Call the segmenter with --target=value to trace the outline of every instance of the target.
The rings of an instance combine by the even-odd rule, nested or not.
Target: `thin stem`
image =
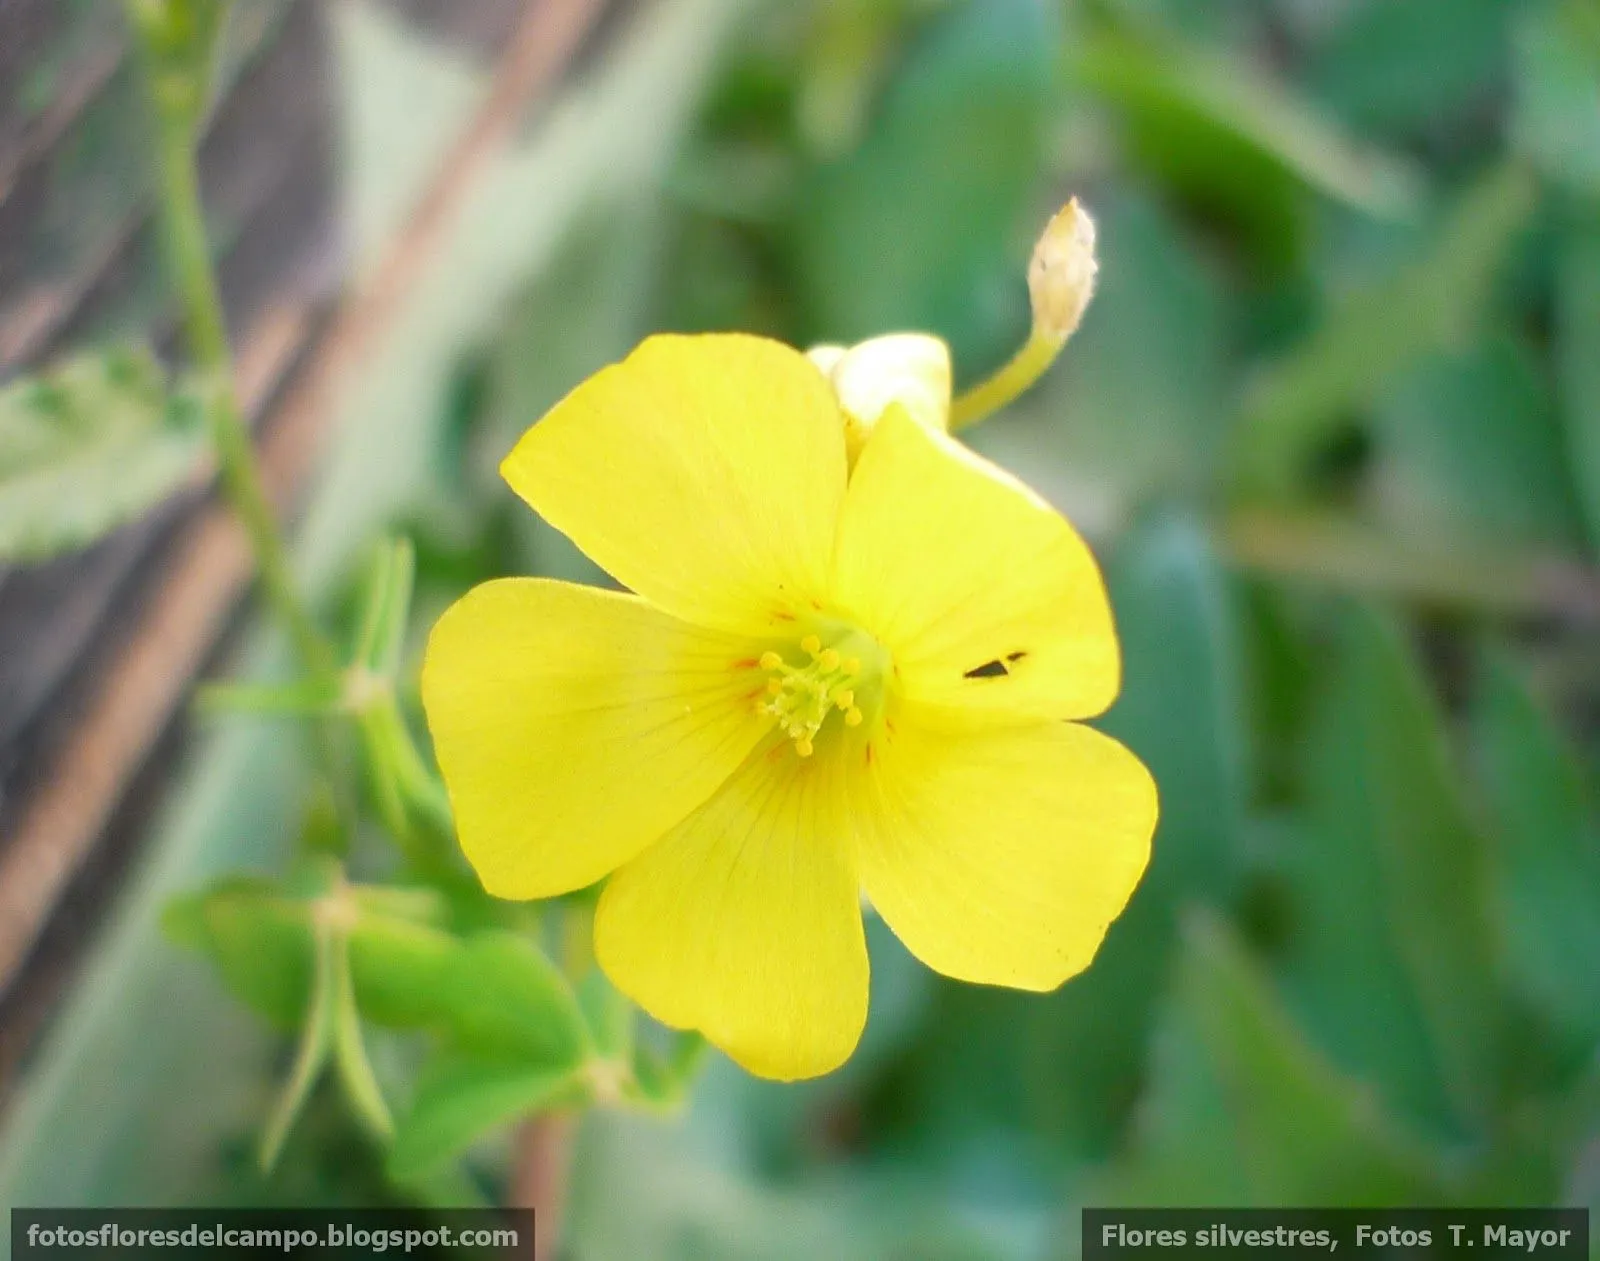
[[[1056,359],[1065,339],[1041,334],[1036,329],[1023,346],[1006,364],[990,377],[956,397],[952,404],[949,429],[953,433],[987,417],[1018,397],[1040,378]]]
[[[531,1208],[534,1212],[534,1257],[553,1257],[558,1255],[577,1121],[572,1114],[553,1111],[523,1122],[514,1133],[512,1166],[508,1181],[506,1197],[509,1208]]]
[[[332,654],[295,589],[285,549],[260,479],[253,445],[238,406],[223,311],[207,241],[191,125],[181,111],[165,106],[157,93],[160,191],[173,275],[181,299],[195,365],[210,378],[209,418],[223,491],[249,537],[267,598],[290,636],[304,665],[312,672],[323,673],[332,667]]]

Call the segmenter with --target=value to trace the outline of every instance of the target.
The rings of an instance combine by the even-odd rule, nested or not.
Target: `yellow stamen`
[[[840,712],[841,725],[853,727],[864,723],[865,716],[857,701],[862,687],[869,688],[869,695],[876,696],[877,674],[862,682],[860,656],[847,656],[835,645],[824,648],[821,634],[807,634],[798,645],[812,660],[804,665],[791,664],[793,658],[773,649],[762,653],[758,663],[771,672],[757,706],[794,744],[799,756],[811,756],[816,738],[835,709]],[[859,631],[846,630],[837,642],[851,647],[864,641]]]

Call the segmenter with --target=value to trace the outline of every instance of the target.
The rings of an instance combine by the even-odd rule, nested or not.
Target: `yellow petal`
[[[596,957],[612,981],[660,1022],[698,1030],[750,1073],[789,1081],[828,1072],[846,1060],[859,1040],[867,1012],[868,970],[856,873],[851,859],[840,747],[802,760],[786,740],[765,746],[705,805],[608,882],[596,913]]]
[[[525,435],[501,466],[512,488],[619,581],[680,619],[725,630],[760,634],[772,631],[775,618],[815,599],[823,590],[846,473],[841,414],[823,375],[801,353],[774,341],[744,335],[652,336],[620,364],[606,368],[573,391]]]
[[[860,822],[859,858],[864,888],[879,913],[911,951],[931,968],[957,979],[1040,991],[1052,989],[1089,965],[1110,922],[1121,912],[1146,866],[1158,808],[1155,787],[1145,767],[1121,745],[1085,726],[1057,722],[1018,726],[926,725],[912,706],[874,746]]]
[[[906,694],[913,699],[1009,714],[1069,719],[1093,716],[1111,703],[1120,683],[1120,659],[1108,601],[1094,557],[1067,521],[1028,488],[954,440],[914,422],[902,409],[892,408],[878,423],[852,474],[841,521],[836,561],[835,603],[889,647]]]
[[[873,427],[889,407],[898,402],[917,422],[942,432],[948,428],[952,383],[951,363],[947,345],[942,339],[926,334],[903,333],[880,336],[857,344],[836,359],[829,371],[833,387],[848,420],[847,445],[852,457],[858,455]]]
[[[632,858],[697,807],[737,768],[763,732],[751,703],[765,681],[742,640],[677,622],[637,597],[543,579],[508,579],[476,586],[446,612],[431,632],[422,673],[423,700],[437,755],[449,792],[463,849],[489,893],[508,898],[543,898],[587,886]]]

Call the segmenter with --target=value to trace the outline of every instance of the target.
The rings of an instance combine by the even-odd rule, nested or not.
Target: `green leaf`
[[[1537,164],[1545,178],[1592,195],[1600,194],[1600,11],[1588,0],[1568,0],[1564,3],[1529,4],[1519,17],[1515,32],[1515,108],[1512,126],[1514,142]]]
[[[1183,960],[1159,1038],[1154,1079],[1129,1156],[1117,1165],[1097,1196],[1115,1203],[1305,1205],[1397,1205],[1440,1202],[1446,1197],[1427,1149],[1384,1118],[1369,1091],[1334,1068],[1293,1023],[1264,974],[1220,920],[1197,914],[1185,925]]]
[[[1351,294],[1304,343],[1262,371],[1247,395],[1237,443],[1242,489],[1258,494],[1281,497],[1291,492],[1314,456],[1352,415],[1363,412],[1396,375],[1430,353],[1461,341],[1486,313],[1506,250],[1535,207],[1535,187],[1525,170],[1506,165],[1485,176],[1462,196],[1432,239],[1435,243],[1427,255],[1374,285]]]
[[[1281,964],[1287,992],[1307,1030],[1345,1070],[1374,1083],[1387,1107],[1444,1136],[1463,1137],[1485,1122],[1501,1065],[1504,1029],[1486,848],[1463,803],[1441,714],[1397,625],[1375,613],[1358,608],[1345,621],[1341,658],[1306,742],[1307,813],[1282,861],[1291,910],[1290,938]]]
[[[1222,209],[1252,230],[1275,258],[1286,257],[1301,232],[1305,209],[1295,194],[1307,187],[1365,212],[1384,215],[1408,214],[1415,210],[1421,190],[1419,172],[1400,159],[1360,147],[1333,122],[1254,63],[1223,51],[1105,32],[1088,39],[1076,51],[1070,65],[1091,92],[1115,105],[1124,118],[1135,153],[1182,193]]]
[[[490,932],[467,941],[455,959],[442,1015],[449,1035],[463,1049],[489,1056],[517,1060],[530,1067],[571,1069],[590,1053],[589,1038],[576,997],[560,971],[529,941],[510,933]]]
[[[582,1102],[585,1092],[582,1076],[571,1069],[555,1069],[518,1063],[448,1055],[437,1058],[425,1069],[411,1107],[398,1126],[388,1160],[390,1176],[402,1180],[420,1177],[457,1157],[481,1137],[535,1113]]]
[[[1407,373],[1379,403],[1374,417],[1385,491],[1380,509],[1386,524],[1397,536],[1461,540],[1460,546],[1491,545],[1497,550],[1521,546],[1568,549],[1583,539],[1583,525],[1564,450],[1563,435],[1546,385],[1544,366],[1519,342],[1500,334],[1467,347],[1431,355]]]
[[[1352,6],[1350,16],[1312,60],[1308,77],[1313,87],[1345,118],[1362,129],[1408,139],[1457,126],[1462,113],[1501,90],[1507,77],[1508,19],[1514,6],[1503,0],[1405,0],[1404,4],[1378,1]]]
[[[795,271],[808,318],[806,332],[813,340],[852,341],[898,328],[930,329],[948,337],[961,375],[992,366],[1026,335],[1023,262],[1040,211],[1034,201],[1050,103],[1056,35],[1047,7],[1030,0],[966,0],[932,19],[909,44],[861,146],[843,158],[815,166],[803,176],[794,209]],[[993,300],[1009,289],[1017,294],[1014,308]]]
[[[1557,248],[1555,334],[1556,372],[1569,462],[1586,518],[1592,549],[1600,555],[1600,357],[1595,348],[1600,345],[1600,212],[1588,209],[1574,214],[1564,228]]]
[[[1506,928],[1508,965],[1515,987],[1537,1017],[1551,1027],[1569,1073],[1581,1069],[1600,1044],[1600,966],[1591,966],[1600,959],[1600,821],[1578,760],[1531,692],[1513,661],[1504,652],[1490,651],[1483,656],[1472,717],[1485,789],[1496,819],[1494,855],[1501,914]]]
[[[77,356],[39,377],[20,380],[0,390],[0,561],[34,561],[87,545],[149,509],[186,484],[196,481],[206,466],[209,446],[196,399],[170,393],[160,369],[146,352],[125,350]]]
[[[172,939],[211,956],[229,992],[278,1026],[298,1027],[305,1013],[314,969],[315,947],[309,904],[284,896],[279,885],[259,878],[240,877],[227,880],[211,890],[177,900],[164,913],[163,926]]]
[[[458,939],[433,927],[377,914],[363,913],[349,932],[348,941],[351,973],[362,1013],[368,1019],[383,1026],[401,1028],[436,1026],[447,1020],[452,1000],[451,990],[461,969],[464,946]]]
[[[1241,864],[1240,837],[1247,794],[1247,737],[1242,725],[1245,706],[1237,623],[1225,575],[1210,543],[1191,517],[1169,516],[1143,525],[1125,541],[1108,568],[1108,584],[1123,648],[1125,681],[1121,695],[1100,726],[1123,741],[1149,766],[1161,790],[1162,813],[1147,881],[1172,903],[1196,899],[1223,906],[1235,892]]]

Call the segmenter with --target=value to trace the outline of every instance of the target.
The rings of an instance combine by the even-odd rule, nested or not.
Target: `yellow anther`
[[[816,740],[836,709],[839,714],[839,726],[862,726],[866,716],[857,702],[862,688],[873,685],[860,679],[861,661],[858,656],[847,656],[837,645],[824,648],[820,634],[807,634],[797,646],[812,659],[806,665],[793,664],[793,659],[778,651],[765,651],[758,662],[769,674],[757,707],[794,745],[798,757],[812,756]],[[847,649],[856,645],[848,641],[838,641]]]

